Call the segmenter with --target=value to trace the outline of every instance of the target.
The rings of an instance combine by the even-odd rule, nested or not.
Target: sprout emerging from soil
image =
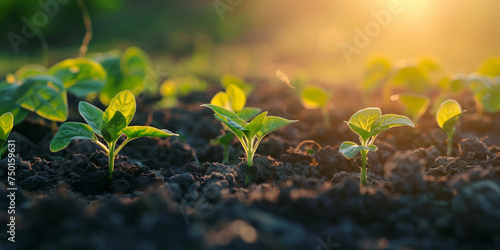
[[[437,112],[436,116],[436,120],[439,126],[446,132],[448,136],[448,140],[447,155],[449,158],[452,154],[452,140],[456,130],[455,126],[458,120],[462,115],[466,111],[462,111],[460,106],[458,102],[452,99],[448,99],[441,104]]]
[[[390,128],[400,126],[409,126],[414,127],[413,122],[405,116],[393,114],[382,115],[380,108],[365,108],[353,114],[347,123],[352,131],[359,135],[360,145],[350,141],[343,142],[339,147],[339,151],[346,157],[350,159],[360,153],[362,157],[362,163],[360,181],[361,185],[366,185],[367,181],[366,163],[367,159],[367,155],[369,151],[375,151],[379,148],[373,144],[378,134]]]
[[[1,159],[1,155],[7,150],[7,146],[4,146],[11,131],[13,127],[14,122],[14,118],[12,114],[8,112],[0,116],[0,161]]]
[[[267,112],[264,112],[256,116],[251,122],[247,123],[239,116],[235,112],[219,106],[211,104],[205,104],[201,106],[211,108],[215,113],[215,118],[220,121],[232,131],[240,141],[247,156],[247,165],[248,165],[245,184],[247,185],[252,181],[252,177],[250,173],[250,170],[253,165],[253,157],[263,137],[264,137],[271,132],[296,121],[297,120],[288,120],[280,117],[272,116],[267,116]]]
[[[213,97],[210,103],[211,104],[223,107],[236,113],[239,117],[245,121],[247,121],[254,117],[261,112],[261,108],[249,107],[245,107],[246,103],[246,96],[244,91],[235,84],[231,84],[227,86],[227,87],[225,92],[220,91]],[[232,133],[227,133],[220,136],[212,141],[213,143],[217,143],[222,145],[224,149],[223,159],[222,163],[225,164],[229,161],[229,147],[231,142],[234,137]],[[223,126],[225,131],[229,131],[230,130],[227,126]]]
[[[178,135],[166,130],[162,130],[147,126],[128,126],[135,114],[136,108],[136,103],[134,95],[130,91],[126,90],[119,93],[111,100],[110,105],[104,112],[98,108],[88,103],[83,101],[79,103],[79,112],[87,123],[67,122],[61,125],[56,135],[51,142],[50,149],[53,153],[66,148],[72,139],[86,139],[91,140],[103,148],[106,153],[109,157],[109,172],[108,176],[111,180],[114,167],[114,160],[116,156],[128,142],[141,137],[158,137],[163,138]],[[118,148],[115,148],[118,140],[124,133],[127,138]],[[98,137],[102,137],[107,145],[105,145],[99,141]]]

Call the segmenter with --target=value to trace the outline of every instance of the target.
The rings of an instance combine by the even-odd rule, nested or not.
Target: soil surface
[[[478,116],[473,112],[466,113],[459,123],[453,141],[453,156],[446,157],[446,135],[437,125],[432,114],[425,114],[416,128],[402,127],[386,131],[377,138],[378,151],[368,153],[368,186],[359,186],[359,159],[347,160],[337,149],[344,140],[357,141],[357,137],[344,122],[355,112],[363,107],[356,91],[347,87],[338,87],[333,98],[335,106],[330,112],[331,125],[325,126],[320,110],[306,110],[300,103],[292,89],[282,86],[266,86],[262,85],[249,97],[248,106],[260,107],[272,114],[300,121],[272,133],[263,140],[254,159],[255,179],[251,185],[244,186],[247,166],[244,153],[236,138],[232,141],[229,165],[222,164],[222,147],[209,142],[222,133],[222,127],[211,110],[198,106],[207,102],[217,89],[183,98],[178,109],[151,110],[151,99],[138,98],[138,110],[132,125],[150,125],[180,133],[182,137],[164,139],[142,138],[134,141],[124,148],[116,160],[112,179],[107,178],[108,158],[98,146],[88,141],[74,141],[65,149],[57,153],[50,153],[49,145],[55,133],[52,124],[32,116],[15,127],[9,138],[16,143],[16,243],[9,243],[6,238],[8,218],[7,161],[5,154],[0,163],[0,227],[1,249],[319,249],[500,249],[500,114]],[[403,113],[396,105],[389,107],[382,106],[382,113]],[[70,121],[82,121],[81,117],[71,115]]]

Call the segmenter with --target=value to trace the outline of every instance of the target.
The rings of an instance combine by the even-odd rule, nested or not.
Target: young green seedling
[[[359,153],[361,153],[362,159],[362,163],[360,181],[361,185],[366,185],[367,181],[366,163],[367,159],[367,155],[369,151],[376,151],[378,148],[374,144],[376,137],[382,132],[390,128],[400,126],[409,126],[414,127],[413,122],[405,116],[393,114],[382,115],[380,108],[367,108],[359,111],[352,115],[348,122],[346,122],[352,131],[359,135],[360,145],[350,141],[343,142],[338,149],[343,155],[349,159],[354,157]]]
[[[462,115],[466,111],[462,111],[460,106],[458,102],[452,99],[448,99],[441,104],[437,112],[436,117],[437,122],[440,127],[447,133],[448,137],[447,157],[450,157],[452,153],[452,140],[454,135],[456,131],[455,126],[458,120]]]
[[[401,94],[391,96],[391,100],[395,101],[399,101],[402,106],[403,106],[405,114],[409,115],[414,123],[417,124],[420,119],[427,110],[430,104],[430,99],[425,96],[417,94],[409,93]]]
[[[308,86],[301,90],[301,101],[305,108],[310,109],[321,109],[323,118],[325,123],[328,127],[330,125],[329,112],[331,105],[330,97],[329,93],[322,88],[318,86]]]
[[[245,107],[246,101],[246,96],[244,91],[235,84],[231,84],[227,86],[227,87],[225,92],[220,91],[213,97],[210,103],[211,104],[223,107],[234,112],[242,119],[246,121],[254,117],[261,112],[260,108],[249,107]],[[224,149],[223,159],[222,163],[225,164],[229,161],[229,148],[231,141],[234,136],[230,133],[226,133],[213,140],[214,143],[218,143],[222,145]],[[229,131],[230,129],[224,125],[224,130]]]
[[[53,139],[50,145],[50,151],[56,152],[66,148],[72,139],[86,139],[91,140],[103,148],[109,158],[108,176],[111,180],[114,167],[114,160],[116,156],[128,142],[141,137],[158,137],[163,138],[178,135],[166,130],[162,130],[147,126],[128,126],[130,123],[136,111],[136,103],[134,95],[130,91],[126,90],[117,94],[111,101],[109,106],[104,112],[98,108],[88,103],[83,101],[79,103],[79,112],[87,123],[67,122],[61,125],[56,135]],[[121,134],[125,134],[127,139],[116,149],[118,139],[123,135]],[[105,145],[99,141],[98,137],[102,137],[107,145]]]
[[[14,118],[12,114],[8,112],[0,116],[0,161],[1,159],[1,155],[7,150],[7,146],[5,144],[10,133],[13,127],[14,122]]]
[[[253,178],[250,171],[253,165],[253,157],[263,137],[264,137],[271,132],[296,121],[297,120],[288,120],[280,117],[272,116],[267,116],[267,112],[264,112],[258,115],[249,123],[246,122],[234,112],[223,107],[211,104],[205,104],[201,106],[211,108],[215,113],[215,118],[220,121],[230,129],[237,137],[241,143],[246,154],[248,168],[247,168],[245,185],[247,185],[251,182]]]

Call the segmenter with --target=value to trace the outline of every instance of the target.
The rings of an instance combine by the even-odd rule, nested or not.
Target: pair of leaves
[[[378,150],[378,147],[374,145],[366,146],[362,146],[350,141],[346,141],[341,144],[339,148],[339,152],[343,154],[346,158],[350,159],[357,155],[360,151],[364,150],[369,151],[374,151]]]
[[[246,96],[244,91],[235,84],[231,84],[227,87],[225,92],[218,92],[211,100],[210,104],[219,106],[232,111],[236,113],[238,117],[246,121],[254,117],[261,112],[261,109],[253,107],[245,107],[246,103]]]
[[[452,99],[448,99],[441,104],[437,112],[436,116],[436,120],[439,126],[440,127],[449,134],[453,134],[455,130],[455,126],[458,120],[462,115],[465,112],[462,112],[461,108],[458,102]]]
[[[225,89],[232,84],[236,85],[237,86],[245,92],[246,96],[248,96],[252,93],[255,88],[256,87],[252,84],[246,82],[241,78],[237,76],[228,74],[221,77],[221,86]]]
[[[296,121],[297,120],[288,120],[280,117],[272,116],[267,116],[267,112],[264,112],[256,116],[251,122],[247,123],[235,113],[232,111],[216,105],[210,104],[205,104],[201,106],[207,107],[211,109],[215,112],[215,117],[224,124],[241,140],[246,137],[249,141],[256,137],[260,139],[271,132]]]
[[[136,108],[136,103],[135,98],[130,91],[126,90],[119,93],[112,99],[108,108],[104,111],[86,102],[80,102],[79,107],[79,112],[88,124],[72,122],[62,124],[50,145],[50,151],[55,152],[61,150],[68,146],[71,140],[76,139],[83,139],[96,140],[94,133],[104,138],[109,143],[115,142],[122,134],[126,135],[128,140],[132,140],[141,137],[162,137],[179,136],[167,130],[162,130],[147,126],[128,126],[135,114]]]
[[[301,101],[305,108],[309,109],[326,108],[329,102],[330,98],[330,96],[327,91],[326,91],[322,88],[318,86],[308,86],[304,88],[303,88],[301,92]]]
[[[107,74],[103,67],[97,62],[91,59],[85,58],[77,58],[73,59],[68,59],[60,62],[52,66],[48,71],[49,74],[59,79],[63,82],[65,89],[79,98],[84,97],[91,93],[98,92],[103,88],[107,80]]]
[[[352,116],[348,122],[348,124],[352,131],[358,134],[361,138],[363,142],[367,141],[370,137],[375,136],[384,131],[390,128],[400,126],[409,126],[414,127],[413,123],[410,119],[405,116],[392,114],[387,114],[382,116],[380,108],[367,108],[357,112]]]

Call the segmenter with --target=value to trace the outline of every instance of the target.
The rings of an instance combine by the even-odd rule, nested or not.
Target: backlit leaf
[[[66,148],[73,139],[86,139],[93,140],[93,132],[91,127],[85,124],[81,123],[72,122],[68,122],[63,124],[59,127],[58,131],[53,139],[50,144],[50,149],[52,152],[56,152]]]

